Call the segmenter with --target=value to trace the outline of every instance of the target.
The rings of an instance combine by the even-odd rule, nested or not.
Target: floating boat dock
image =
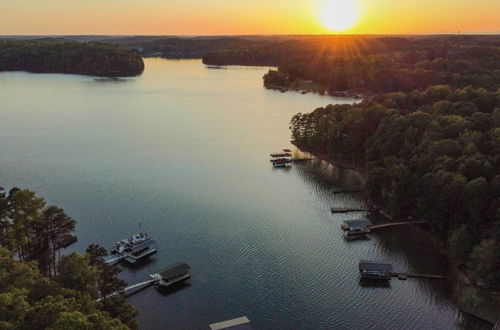
[[[222,322],[211,324],[209,326],[211,330],[222,330],[226,329],[237,330],[251,330],[253,329],[251,325],[250,321],[247,317],[243,316],[243,317],[238,318]]]
[[[391,278],[396,277],[401,280],[405,280],[408,278],[415,278],[438,279],[446,279],[447,277],[442,275],[415,273],[394,272],[392,264],[373,261],[360,260],[359,265],[359,270],[361,278],[370,279],[386,280],[390,280]]]
[[[158,285],[163,287],[167,287],[171,285],[185,280],[190,278],[190,273],[191,267],[187,264],[182,262],[178,262],[164,269],[157,274],[151,275],[159,278]]]
[[[392,264],[384,263],[373,261],[361,260],[358,266],[361,278],[370,279],[389,280],[392,276],[393,268]]]
[[[356,219],[354,220],[346,220],[342,222],[341,228],[346,231],[356,227],[368,227],[372,226],[372,222],[370,220],[366,219]]]
[[[157,253],[157,244],[155,240],[147,234],[139,233],[128,238],[117,242],[115,246],[111,250],[111,255],[105,258],[104,257],[104,262],[108,264],[114,265],[124,260],[132,264],[137,262],[152,255]]]
[[[274,167],[278,168],[282,168],[292,163],[291,159],[292,155],[289,149],[283,149],[283,152],[271,153],[270,156],[271,157],[270,161]]]
[[[364,238],[367,235],[365,234],[369,234],[371,231],[369,228],[365,227],[354,227],[345,232],[345,238],[348,239]]]

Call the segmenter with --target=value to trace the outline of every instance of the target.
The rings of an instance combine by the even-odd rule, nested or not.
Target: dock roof
[[[169,278],[181,274],[190,270],[191,268],[188,264],[181,262],[177,262],[165,268],[158,273],[164,278]]]
[[[359,270],[362,271],[385,271],[392,272],[393,268],[392,264],[376,262],[377,261],[371,261],[361,260],[359,263]]]

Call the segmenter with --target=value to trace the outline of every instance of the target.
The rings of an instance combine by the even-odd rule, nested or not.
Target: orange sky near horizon
[[[242,34],[321,34],[334,32],[327,29],[321,20],[321,10],[326,0],[219,0],[215,1],[201,0],[55,0],[25,0],[9,1],[1,0],[0,13],[0,35],[51,35],[74,34],[143,35],[219,35]],[[343,2],[352,2],[356,4],[358,17],[355,26],[341,33],[350,34],[419,34],[442,33],[500,33],[500,0],[333,0]]]

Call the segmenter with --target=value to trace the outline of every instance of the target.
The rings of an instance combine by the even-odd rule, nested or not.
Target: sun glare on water
[[[327,0],[322,7],[320,13],[321,20],[324,26],[330,30],[336,32],[341,32],[347,30],[352,27],[357,23],[358,18],[358,14],[357,7],[354,0]]]

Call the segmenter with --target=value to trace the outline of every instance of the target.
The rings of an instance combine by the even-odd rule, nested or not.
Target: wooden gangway
[[[441,275],[430,274],[414,273],[402,273],[392,272],[390,273],[391,277],[398,277],[399,279],[414,278],[418,278],[437,279],[445,279],[448,277]]]
[[[407,221],[401,222],[389,223],[374,225],[368,226],[369,229],[372,230],[390,227],[395,226],[405,225],[414,224],[424,224],[427,222],[423,220],[419,220],[417,221]]]
[[[125,288],[121,291],[114,292],[104,297],[95,300],[98,302],[102,301],[104,299],[111,298],[123,293],[127,296],[129,296],[141,290],[134,290],[138,288],[139,288],[143,289],[152,285],[157,282],[158,282],[162,279],[158,277],[149,280],[134,284]]]

